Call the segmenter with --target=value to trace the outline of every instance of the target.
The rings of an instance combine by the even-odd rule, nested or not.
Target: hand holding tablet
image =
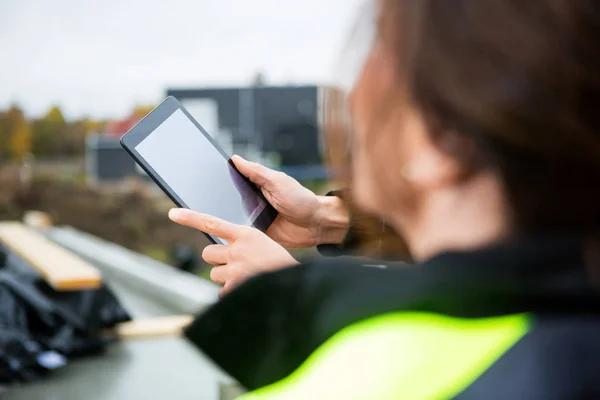
[[[175,98],[170,96],[121,138],[121,144],[141,167],[171,199],[177,206],[213,216],[234,224],[254,227],[264,232],[276,218],[277,212],[267,201],[255,185],[239,173],[230,158],[191,116]],[[224,243],[224,239],[209,233],[205,233],[213,243]]]

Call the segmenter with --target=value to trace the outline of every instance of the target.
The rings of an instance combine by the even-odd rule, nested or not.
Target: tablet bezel
[[[135,161],[177,206],[181,208],[190,208],[160,176],[135,148],[164,122],[178,110],[181,110],[186,116],[206,138],[223,157],[225,162],[229,163],[249,185],[256,194],[264,201],[266,205],[264,209],[259,215],[254,222],[254,226],[262,231],[266,231],[276,218],[278,213],[266,199],[260,190],[249,180],[238,171],[230,157],[225,152],[190,114],[175,97],[169,96],[160,104],[120,138],[120,142],[122,146],[130,155]],[[203,232],[206,237],[213,243],[218,244],[224,244],[223,240]]]

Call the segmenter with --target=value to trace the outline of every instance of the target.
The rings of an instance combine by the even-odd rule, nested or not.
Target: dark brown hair
[[[389,90],[391,95],[403,93],[423,113],[434,141],[449,132],[455,132],[469,140],[477,150],[480,162],[472,168],[494,168],[501,174],[513,212],[514,223],[520,233],[563,231],[597,233],[600,229],[600,6],[596,0],[381,0],[378,25],[379,41],[394,59],[397,84]],[[349,162],[350,153],[344,161],[337,153],[345,147],[339,144],[342,126],[332,109],[326,111],[325,119],[335,171],[341,171],[343,162]]]
[[[355,255],[377,258],[397,259],[407,261],[411,259],[405,240],[392,228],[377,217],[370,215],[359,209],[354,205],[351,194],[352,178],[349,173],[351,158],[349,142],[349,122],[347,112],[346,95],[343,91],[330,87],[325,90],[323,109],[323,120],[327,143],[327,158],[334,176],[337,180],[336,185],[348,189],[341,192],[341,196],[350,210],[352,217],[352,228],[356,236],[357,247],[354,251]]]

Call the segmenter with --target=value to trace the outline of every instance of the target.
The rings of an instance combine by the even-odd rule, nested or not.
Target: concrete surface
[[[142,400],[149,399],[196,400],[200,399],[218,400],[220,391],[218,375],[204,358],[185,341],[175,338],[168,338],[124,343],[113,347],[103,356],[74,361],[66,367],[54,373],[46,379],[19,387],[10,388],[2,395],[2,399],[19,400]]]
[[[157,399],[182,400],[220,400],[223,385],[230,387],[230,380],[222,374],[192,345],[181,337],[151,339],[125,342],[111,346],[105,355],[73,361],[63,368],[53,373],[46,379],[18,387],[8,388],[1,396],[2,400],[149,400]],[[176,302],[167,302],[158,294],[149,296],[143,285],[134,284],[133,278],[119,279],[120,275],[113,275],[107,281],[127,309],[136,317],[146,317],[166,315],[181,314],[182,310],[177,305],[185,298],[180,296]],[[205,298],[212,299],[212,291]]]
[[[59,244],[86,259],[97,267],[107,279],[120,282],[136,290],[143,296],[151,297],[154,301],[166,304],[182,313],[197,313],[218,300],[218,285],[194,275],[180,271],[170,266],[107,241],[69,227],[56,227],[47,232],[47,236]]]

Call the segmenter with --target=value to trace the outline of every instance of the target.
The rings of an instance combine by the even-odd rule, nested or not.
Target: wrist
[[[324,244],[341,244],[348,233],[350,222],[349,211],[344,202],[338,196],[318,196],[319,206],[316,216],[316,223],[317,235],[316,239],[317,245]]]

